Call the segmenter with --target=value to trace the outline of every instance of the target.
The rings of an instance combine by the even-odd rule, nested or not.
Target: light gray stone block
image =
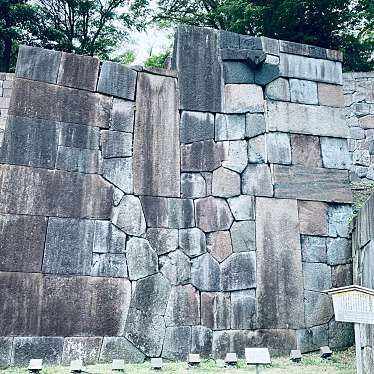
[[[100,132],[99,128],[85,125],[74,124],[68,123],[56,123],[59,129],[58,134],[58,145],[67,147],[88,149],[99,150],[100,140]]]
[[[95,223],[95,227],[93,249],[93,253],[125,253],[126,245],[126,234],[115,226],[109,221],[105,221],[97,220]]]
[[[99,337],[68,337],[64,339],[64,344],[62,360],[62,365],[70,365],[71,360],[82,359],[85,365],[94,364],[98,362],[100,353],[101,345],[102,347],[103,338]]]
[[[240,195],[240,175],[234,171],[230,170],[221,167],[213,171],[212,192],[213,196],[222,197],[226,197],[224,198]]]
[[[231,293],[231,329],[254,329],[256,326],[256,303],[255,290],[247,290],[245,291],[239,291]]]
[[[222,166],[226,168],[240,173],[244,170],[247,165],[248,161],[247,150],[247,142],[243,140],[240,141],[231,141],[220,143],[224,145],[223,146],[224,154],[222,164]]]
[[[319,263],[303,263],[304,287],[305,290],[322,292],[323,291],[331,288],[332,286],[331,273],[331,269],[327,264]]]
[[[192,326],[192,337],[190,353],[194,353],[199,354],[204,358],[208,358],[211,356],[212,348],[212,331],[204,326]]]
[[[350,237],[350,230],[349,223],[351,219],[353,213],[352,208],[350,205],[343,204],[330,205],[328,213],[328,224],[329,226],[328,231],[328,235],[332,237],[336,237],[336,236],[348,238]]]
[[[278,78],[266,85],[265,90],[265,96],[267,99],[285,101],[289,101],[291,100],[290,95],[290,85],[288,80],[283,78]]]
[[[117,131],[122,131],[132,133],[134,124],[134,115],[135,107],[134,102],[120,99],[118,98],[114,98],[112,107],[111,116],[110,129]]]
[[[326,238],[322,237],[302,235],[301,239],[302,257],[302,262],[315,263],[327,263],[327,255]]]
[[[318,99],[317,84],[316,82],[304,80],[296,79],[289,79],[290,89],[290,93],[291,101],[296,103],[307,104],[311,104],[318,105],[319,101]]]
[[[230,230],[233,249],[234,252],[243,252],[252,251],[256,250],[255,223],[254,221],[242,221],[238,222],[234,222]]]
[[[246,116],[246,129],[245,136],[251,138],[261,134],[265,133],[266,129],[266,125],[265,118],[263,114],[247,113]]]
[[[220,283],[221,279],[220,267],[217,261],[208,253],[207,253],[192,260],[191,277],[191,284],[201,291],[221,291]]]
[[[272,179],[269,166],[265,164],[255,164],[253,165],[249,164],[242,175],[242,193],[244,194],[258,196],[273,196],[273,188]]]
[[[101,132],[101,136],[102,154],[104,158],[115,158],[128,157],[132,156],[132,134],[130,133],[118,132],[120,131],[103,130]]]
[[[158,255],[162,255],[169,252],[174,251],[178,246],[178,230],[174,229],[160,228],[149,228],[146,233],[146,238],[149,242],[153,249],[156,251]]]
[[[193,112],[189,111],[183,111],[181,116],[180,129],[180,139],[181,143],[190,143],[203,140],[214,139],[214,115],[210,113]]]
[[[232,115],[228,115],[217,113],[215,121],[215,141],[233,140],[237,140],[244,139],[245,133],[245,115],[243,114]]]
[[[251,220],[255,220],[255,206],[254,197],[243,195],[227,199],[232,213],[236,221]]]
[[[335,265],[344,264],[352,262],[352,254],[351,241],[345,238],[327,238],[327,263],[330,265]]]
[[[183,229],[179,231],[179,246],[186,255],[191,258],[196,257],[205,253],[206,253],[206,238],[204,233],[200,229],[196,228],[192,228],[190,229]]]
[[[332,318],[334,313],[332,303],[331,297],[324,293],[309,291],[306,290],[304,293],[305,307],[305,327],[311,327],[321,325],[328,323]]]
[[[260,113],[264,112],[264,101],[262,89],[260,86],[253,84],[226,84],[224,87],[224,113],[242,113],[249,112],[256,113],[260,112]]]
[[[93,253],[92,258],[92,263],[91,276],[107,277],[126,278],[128,275],[126,258],[125,254],[121,254],[103,253],[101,254],[97,253]]]
[[[163,256],[159,259],[160,265],[160,270],[163,275],[169,280],[170,284],[175,285],[182,285],[186,284],[190,281],[191,275],[191,267],[189,259],[182,251],[178,250],[168,254],[167,256]]]
[[[210,254],[219,262],[221,262],[231,255],[233,251],[232,247],[231,236],[229,231],[218,231],[207,234],[207,249]]]
[[[203,176],[199,173],[181,173],[181,197],[186,198],[194,198],[205,197],[207,193],[206,192],[206,182]]]
[[[323,346],[329,345],[328,340],[328,326],[326,323],[325,325],[317,326],[307,329],[297,330],[296,334],[297,340],[297,345],[301,352],[304,353],[316,351]]]
[[[125,193],[132,194],[134,189],[133,164],[133,158],[129,157],[125,158],[104,159],[102,163],[102,176],[116,187],[120,189]]]
[[[252,138],[248,140],[248,162],[258,164],[267,162],[266,143],[266,135],[259,135],[259,136]]]
[[[322,83],[318,83],[318,87],[319,103],[320,105],[336,107],[343,108],[344,106],[344,101],[343,90],[341,86],[339,85],[326,84]]]
[[[11,360],[12,347],[13,341],[13,337],[1,337],[0,340],[0,368],[3,369],[8,368],[6,367],[10,366]]]
[[[100,361],[111,363],[113,359],[117,359],[120,357],[127,363],[141,363],[145,360],[145,355],[130,342],[126,338],[122,337],[104,337],[102,346],[100,354]]]
[[[179,327],[167,327],[166,331],[164,344],[162,352],[162,357],[166,359],[173,360],[181,360],[185,361],[188,357],[189,351],[191,344],[191,327],[187,326]]]
[[[266,143],[267,157],[267,161],[271,163],[282,164],[291,164],[291,150],[290,139],[288,134],[280,133],[269,133],[265,135]]]
[[[362,149],[356,149],[352,154],[352,160],[353,164],[358,165],[366,166],[370,166],[370,154],[368,150]]]
[[[348,148],[347,139],[332,138],[322,137],[320,139],[321,145],[321,149],[323,164],[324,168],[345,169],[350,169],[351,165],[351,156]]]

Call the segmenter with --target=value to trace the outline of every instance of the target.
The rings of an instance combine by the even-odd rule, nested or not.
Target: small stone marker
[[[320,354],[321,358],[326,359],[330,358],[332,356],[332,352],[330,348],[327,346],[322,346],[324,347],[320,347]]]
[[[42,370],[42,366],[43,360],[41,359],[31,359],[29,364],[28,369],[30,372],[34,372],[37,373],[41,371]]]
[[[245,356],[246,364],[249,365],[256,365],[256,374],[260,373],[259,372],[259,365],[267,365],[271,364],[270,354],[268,348],[245,348]]]
[[[72,360],[70,365],[70,369],[71,373],[81,373],[83,370],[83,361],[80,359],[76,359],[78,360]]]
[[[227,353],[225,358],[225,362],[227,366],[236,366],[238,361],[237,354],[235,353]]]
[[[112,371],[124,371],[125,367],[125,361],[122,359],[114,359],[112,363]]]
[[[191,366],[199,366],[200,362],[201,364],[201,359],[199,354],[189,354],[188,361],[188,365]]]
[[[302,358],[302,355],[300,350],[291,350],[290,355],[290,360],[293,362],[301,362]]]
[[[162,358],[151,358],[151,369],[154,370],[162,370],[163,363]]]

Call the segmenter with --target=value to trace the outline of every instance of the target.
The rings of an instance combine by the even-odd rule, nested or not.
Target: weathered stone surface
[[[327,238],[327,263],[330,265],[334,265],[345,264],[351,262],[352,258],[352,254],[351,243],[349,239],[343,238]]]
[[[131,238],[127,244],[127,248],[126,252],[128,264],[129,278],[132,280],[137,280],[144,277],[154,274],[158,272],[158,258],[156,252],[152,248],[147,240],[139,238]]]
[[[304,80],[296,79],[289,79],[290,89],[290,93],[291,101],[296,103],[307,104],[311,104],[318,105],[319,101],[318,99],[317,84],[316,82]]]
[[[327,263],[327,255],[326,238],[321,237],[301,235],[302,260],[303,262],[316,263]]]
[[[265,133],[266,129],[266,124],[264,114],[248,113],[246,115],[246,129],[245,136],[251,138],[261,134]]]
[[[255,72],[255,83],[264,86],[268,84],[276,79],[280,77],[279,66],[279,57],[270,55],[268,55],[270,54],[266,55],[265,63],[262,64]]]
[[[159,256],[169,252],[174,251],[178,246],[178,230],[174,229],[152,228],[148,229],[145,237],[149,242],[151,246],[156,252]]]
[[[103,130],[101,134],[102,154],[104,158],[127,157],[132,156],[132,133],[126,133],[117,131]]]
[[[97,220],[95,222],[95,226],[93,248],[93,253],[115,253],[124,254],[126,249],[126,234],[108,221],[103,221]]]
[[[220,282],[221,278],[220,269],[218,262],[208,253],[203,255],[196,258],[191,261],[192,265],[191,272],[191,284],[201,291],[220,291]]]
[[[35,272],[40,272],[42,264],[43,254],[47,225],[47,219],[43,217],[39,217],[10,215],[0,215],[0,271]]]
[[[353,274],[352,267],[353,266],[350,264],[345,265],[331,266],[332,287],[335,288],[348,286],[353,284]]]
[[[97,86],[97,91],[105,94],[130,100],[134,100],[135,94],[135,90],[137,74],[136,71],[133,70],[124,65],[106,61],[102,63],[100,75]]]
[[[291,164],[291,150],[290,139],[288,134],[280,133],[269,133],[265,135],[266,140],[267,160],[269,163],[282,164]]]
[[[133,158],[129,157],[125,158],[104,159],[102,165],[102,176],[115,186],[120,189],[124,192],[128,194],[132,194],[134,189],[133,164]]]
[[[222,96],[221,92],[222,78],[222,66],[219,60],[218,51],[219,42],[217,33],[211,29],[182,26],[178,27],[175,37],[173,66],[179,73],[180,105],[181,109],[197,111],[214,112],[221,112],[222,108]]]
[[[332,237],[336,237],[336,236],[348,238],[350,237],[350,232],[349,223],[353,213],[351,205],[341,205],[335,204],[337,205],[330,205],[328,213],[328,223],[329,227],[328,231],[328,235]]]
[[[245,133],[246,120],[244,114],[239,114],[227,115],[217,113],[215,121],[215,141],[233,140],[237,140],[244,139]]]
[[[325,264],[321,263],[303,263],[304,285],[304,290],[315,291],[323,291],[331,288],[332,284],[331,277],[331,271],[329,266]]]
[[[221,143],[216,143],[212,140],[208,140],[206,141],[196,142],[191,144],[183,145],[181,147],[181,170],[185,172],[213,171],[215,169],[219,167],[224,156],[224,152]]]
[[[167,327],[166,331],[164,344],[162,352],[162,357],[171,360],[186,360],[188,356],[191,344],[191,327],[187,326],[179,327]]]
[[[12,362],[12,366],[20,366],[27,367],[31,359],[38,357],[43,357],[43,364],[55,365],[59,365],[61,361],[63,351],[64,339],[60,337],[15,337],[13,345]]]
[[[90,275],[91,271],[92,255],[92,251],[94,239],[95,225],[95,221],[91,220],[85,220],[66,218],[53,218],[49,218],[46,240],[44,256],[42,269],[43,273],[62,274]]]
[[[85,56],[81,56],[71,53],[62,53],[61,59],[61,63],[58,75],[57,84],[64,86],[82,89],[84,90],[95,91],[99,72],[100,62],[97,57]]]
[[[289,81],[286,79],[282,78],[278,78],[266,85],[265,90],[265,97],[268,99],[284,101],[290,101],[290,88]]]
[[[101,254],[95,253],[92,256],[92,265],[91,276],[104,277],[128,277],[126,257],[125,254],[119,254],[105,253]]]
[[[187,198],[191,198],[206,197],[206,183],[204,178],[201,174],[197,173],[181,173],[181,197]]]
[[[42,288],[42,278],[41,274],[32,274],[12,272],[2,272],[0,275],[0,300],[2,307],[2,317],[0,320],[0,329],[2,336],[23,335],[37,335],[39,323],[39,298]]]
[[[303,353],[317,351],[320,347],[324,346],[329,345],[328,338],[328,324],[325,325],[317,326],[307,329],[297,330],[296,334],[297,340],[297,344],[299,350]]]
[[[1,369],[6,368],[10,366],[11,360],[12,347],[13,341],[13,337],[0,337],[0,367]]]
[[[228,197],[236,196],[240,195],[240,175],[233,171],[221,167],[213,171],[212,192],[213,196],[223,197],[227,198]]]
[[[104,337],[102,346],[100,354],[100,361],[111,363],[113,359],[117,359],[120,357],[127,363],[141,363],[145,360],[145,355],[130,342],[126,338],[122,337]]]
[[[239,44],[240,48],[244,49],[257,50],[262,49],[262,46],[261,39],[257,37],[245,35],[239,35]]]
[[[187,111],[183,111],[181,116],[180,129],[180,139],[181,143],[190,143],[203,140],[214,139],[214,115],[210,113],[193,112]]]
[[[340,349],[350,347],[354,344],[354,333],[353,324],[344,323],[335,321],[330,321],[329,326],[329,345],[332,349],[336,348]]]
[[[328,204],[320,202],[302,201],[298,201],[298,206],[300,226],[300,233],[308,235],[318,235],[323,236],[328,235]]]
[[[219,47],[222,48],[239,48],[239,34],[236,33],[223,30],[219,30]]]
[[[303,294],[303,282],[301,262],[301,254],[297,204],[296,200],[256,198],[256,233],[257,255],[257,310],[259,327],[274,328],[300,328],[304,325]],[[274,272],[275,267],[278,271]]]
[[[265,52],[272,55],[279,56],[279,40],[274,39],[266,37],[261,36],[262,48],[264,51]]]
[[[182,285],[186,284],[190,281],[191,275],[191,265],[189,259],[182,251],[178,250],[168,254],[167,256],[163,256],[159,259],[160,265],[160,270],[163,275],[167,278],[172,285]]]
[[[342,87],[339,85],[335,85],[320,83],[318,83],[318,88],[319,104],[321,105],[328,106],[337,107],[341,108],[344,107],[344,97]]]
[[[206,238],[204,233],[200,229],[196,228],[189,229],[183,229],[179,231],[179,246],[186,255],[191,258],[196,257],[206,252]]]
[[[56,123],[59,129],[58,138],[58,145],[67,147],[99,150],[100,138],[100,132],[99,128],[84,125],[67,123]]]
[[[189,352],[200,354],[204,358],[208,358],[211,356],[212,348],[212,341],[213,335],[211,330],[203,326],[192,326],[191,348]]]
[[[268,108],[266,120],[270,131],[275,131],[325,136],[339,137],[344,138],[348,137],[348,128],[342,112],[339,108],[313,106],[309,105],[283,102],[275,102],[269,101],[267,104]]]
[[[111,222],[127,234],[133,236],[140,236],[146,232],[146,221],[143,212],[142,205],[140,201],[137,197],[129,195],[125,195],[118,206],[113,208]]]
[[[122,335],[124,331],[124,324],[130,303],[131,291],[131,283],[126,279],[120,278],[88,277],[73,277],[45,276],[43,279],[43,295],[41,303],[40,322],[40,335],[67,336],[105,336],[103,335],[115,336]]]
[[[318,292],[310,291],[304,291],[305,309],[305,323],[306,327],[311,327],[324,324],[329,322],[333,316],[333,308],[331,298],[326,294]]]
[[[253,70],[246,61],[223,61],[223,69],[224,83],[229,84],[245,84],[254,83],[254,72]]]
[[[224,87],[224,113],[241,113],[250,112],[255,113],[260,112],[264,112],[264,102],[263,93],[261,87],[257,85],[253,84],[226,84]]]
[[[51,83],[56,83],[61,59],[61,52],[26,46],[21,46],[18,54],[16,72],[16,77]]]
[[[194,204],[192,199],[179,199],[142,196],[141,200],[144,211],[147,224],[148,227],[184,228],[195,227],[194,208]]]
[[[244,141],[231,141],[223,142],[224,155],[222,163],[222,166],[228,169],[241,173],[245,168],[248,162],[247,151],[247,142],[243,140]]]
[[[252,138],[248,140],[248,162],[251,163],[263,163],[267,162],[266,143],[266,136],[268,135],[259,135],[259,136]]]
[[[257,164],[253,165],[249,164],[242,175],[242,193],[244,194],[258,196],[273,196],[273,188],[272,179],[269,166],[265,164]]]
[[[213,330],[221,330],[230,329],[231,325],[231,303],[230,294],[221,292],[217,293],[213,293],[201,292],[201,323],[206,327]]]
[[[322,167],[322,162],[319,137],[315,136],[291,134],[292,163],[298,165],[302,165],[306,167]]]
[[[352,202],[352,195],[349,184],[348,171],[317,168],[308,168],[300,166],[293,166],[291,167],[279,165],[274,165],[273,171],[274,173],[274,187],[275,197],[286,198],[294,198],[302,200],[314,200],[328,202]]]
[[[98,150],[85,149],[66,147],[62,146],[58,146],[58,150],[55,168],[59,170],[71,171],[84,173],[91,174],[98,174],[100,169],[101,154]]]
[[[134,102],[130,101],[122,100],[123,99],[113,98],[113,104],[111,114],[111,119],[110,128],[116,131],[133,132],[134,120],[134,113],[135,107]]]
[[[227,199],[232,213],[236,221],[253,220],[255,219],[255,205],[254,197],[250,196],[243,195]]]
[[[243,221],[239,222],[234,222],[230,230],[233,250],[235,252],[243,252],[252,251],[256,250],[255,223],[254,221]]]
[[[233,251],[232,246],[231,240],[231,236],[229,231],[218,231],[207,234],[207,249],[210,254],[219,262],[221,262],[231,255]]]
[[[15,81],[9,109],[9,114],[20,116],[50,120],[105,128],[109,127],[109,121],[111,105],[111,98],[99,94],[81,90],[48,84],[41,82],[17,79]]]
[[[365,149],[356,149],[352,154],[352,158],[353,164],[357,165],[368,166],[370,165],[371,159],[369,151]]]
[[[229,229],[233,221],[233,218],[229,207],[226,201],[223,199],[211,197],[206,197],[208,198],[199,199],[195,201],[196,209],[196,215],[197,225],[202,231],[206,232],[210,232]]]
[[[82,359],[85,365],[94,364],[98,362],[101,347],[103,339],[100,337],[68,337],[64,339],[64,344],[62,360],[62,365],[69,365],[72,360]]]
[[[351,156],[348,148],[347,139],[332,138],[322,137],[320,139],[321,145],[321,149],[323,164],[324,168],[345,169],[350,169],[351,165]]]
[[[248,290],[246,291],[239,291],[231,293],[231,329],[254,329],[256,326],[256,303],[255,290]]]

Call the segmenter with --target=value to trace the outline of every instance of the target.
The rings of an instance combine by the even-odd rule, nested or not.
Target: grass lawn
[[[278,358],[273,360],[272,366],[260,369],[260,373],[269,374],[319,374],[323,373],[330,374],[355,374],[354,364],[355,360],[353,348],[348,350],[341,352],[334,352],[333,357],[329,360],[321,360],[318,354],[310,354],[304,355],[302,363],[298,364],[291,363],[287,358]],[[162,373],[167,374],[202,374],[209,373],[213,374],[220,373],[232,374],[255,373],[255,368],[246,366],[243,360],[240,361],[237,369],[217,367],[217,364],[213,360],[203,362],[199,368],[187,369],[186,363],[165,363]],[[147,361],[146,363],[126,366],[126,374],[147,374],[156,372],[150,370],[150,365]],[[85,367],[86,373],[99,374],[110,374],[110,365],[95,365]],[[65,374],[69,373],[69,368],[63,367],[48,367],[41,372],[44,374]],[[0,374],[23,374],[28,372],[23,368],[13,368],[11,369],[0,370]]]

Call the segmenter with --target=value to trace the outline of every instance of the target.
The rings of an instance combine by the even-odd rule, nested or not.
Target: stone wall
[[[306,353],[327,344],[336,349],[352,344],[351,326],[334,322],[331,301],[322,290],[352,283],[350,236],[348,229],[352,198],[349,183],[350,160],[347,143],[348,129],[343,116],[341,57],[337,52],[298,44],[205,29],[181,27],[177,30],[171,71],[128,67],[92,58],[27,47],[20,50],[0,161],[0,306],[0,365],[25,365],[30,357],[39,356],[52,363],[66,362],[79,356],[87,363],[121,358],[138,363],[149,357],[161,356],[167,359],[184,359],[190,351],[221,358],[231,350],[243,356],[245,346],[268,346],[273,354],[285,354],[297,346]]]
[[[0,73],[0,147],[3,140],[3,135],[5,127],[6,121],[9,105],[13,84],[14,74],[10,73]]]

